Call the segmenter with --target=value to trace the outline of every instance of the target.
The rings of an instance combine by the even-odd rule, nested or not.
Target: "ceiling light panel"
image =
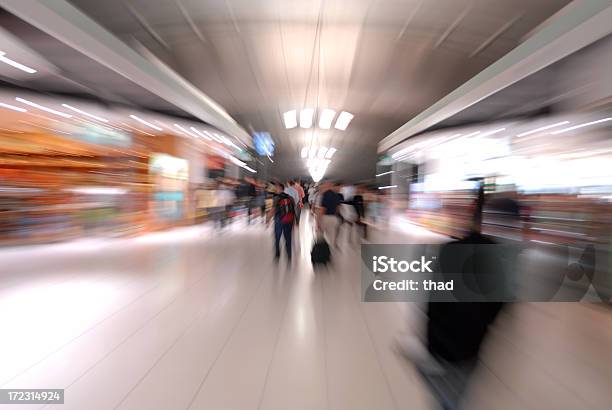
[[[334,110],[328,108],[321,110],[321,114],[319,120],[319,127],[323,129],[327,129],[331,128],[332,123],[336,113]]]
[[[15,61],[7,57],[5,52],[1,51],[0,52],[0,62],[2,62],[20,70],[30,74],[34,74],[38,71],[34,69]]]
[[[585,123],[562,129],[551,133],[555,135],[581,128],[605,122],[612,121],[612,117],[607,117],[609,118],[605,118],[598,120]]]
[[[0,101],[0,107],[6,108],[14,111],[21,112],[27,112],[27,110],[23,108],[15,106],[9,104],[1,103]]]
[[[286,128],[289,129],[297,127],[297,115],[296,110],[291,110],[284,113],[283,116],[284,123]]]
[[[18,101],[25,104],[56,115],[66,118],[72,118],[73,116],[69,114],[46,107],[30,101],[19,97],[16,97],[16,101]]]
[[[335,124],[335,128],[343,131],[346,130],[351,121],[354,117],[354,115],[348,112],[344,111],[342,111],[338,117]]]
[[[88,117],[108,124],[109,120],[84,111],[74,107],[67,104],[62,104],[62,106],[71,110],[78,113]]]
[[[135,115],[130,115],[130,119],[131,118],[141,123],[142,124],[146,125],[158,131],[162,131],[163,129]]]
[[[311,158],[315,158],[315,157],[317,153],[317,147],[315,146],[311,146],[309,152],[308,157]]]
[[[310,108],[305,108],[300,111],[300,127],[303,128],[309,128],[313,126],[314,109]]]
[[[560,122],[541,127],[525,132],[518,134],[517,137],[522,137],[553,128],[558,126],[565,125],[571,123],[568,121],[564,121]]]

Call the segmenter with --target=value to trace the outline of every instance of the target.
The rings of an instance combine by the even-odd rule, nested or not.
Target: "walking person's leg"
[[[288,260],[291,260],[292,256],[292,237],[293,225],[291,224],[282,224],[282,229],[285,240],[285,243]]]
[[[336,215],[322,215],[321,218],[323,232],[330,246],[334,245],[336,240],[337,226],[338,221]]]
[[[336,226],[335,239],[333,243],[334,246],[339,247],[339,244],[341,229],[345,224],[345,220],[342,216],[338,215],[336,218]]]
[[[282,232],[282,226],[280,222],[276,221],[274,223],[275,247],[275,257],[277,260],[280,256],[280,240]]]

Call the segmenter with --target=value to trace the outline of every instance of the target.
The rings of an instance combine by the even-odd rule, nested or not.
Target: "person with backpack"
[[[294,185],[294,182],[290,179],[285,186],[284,191],[287,194],[293,199],[294,203],[295,219],[296,225],[299,224],[300,212],[300,197],[299,192]]]
[[[274,218],[275,252],[275,259],[277,262],[280,257],[280,242],[281,236],[284,236],[285,242],[285,247],[289,264],[292,258],[292,231],[295,220],[295,206],[293,198],[284,191],[284,185],[277,181],[274,196],[273,205],[268,215],[268,221]]]

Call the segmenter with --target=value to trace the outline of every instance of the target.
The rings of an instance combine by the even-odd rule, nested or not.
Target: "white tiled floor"
[[[306,219],[299,233],[300,248],[290,269],[282,258],[278,265],[272,262],[272,232],[261,225],[247,227],[239,224],[219,233],[208,227],[185,228],[128,240],[95,240],[30,248],[0,250],[0,384],[2,388],[65,388],[65,409],[292,409],[358,410],[431,408],[431,399],[412,366],[396,356],[390,346],[399,331],[415,331],[423,314],[416,306],[405,304],[359,303],[359,250],[355,244],[334,252],[334,267],[314,272],[308,260],[312,235]],[[469,408],[604,409],[612,402],[612,314],[603,308],[576,304],[525,304],[512,307],[494,327],[469,399]],[[443,238],[407,224],[394,224],[395,228],[374,233],[376,242],[439,241]],[[41,407],[20,405],[18,409]]]

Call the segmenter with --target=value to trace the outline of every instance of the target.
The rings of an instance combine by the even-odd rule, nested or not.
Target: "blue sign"
[[[253,136],[254,144],[256,150],[259,155],[273,156],[274,152],[274,148],[275,146],[273,140],[268,132],[255,132]]]

